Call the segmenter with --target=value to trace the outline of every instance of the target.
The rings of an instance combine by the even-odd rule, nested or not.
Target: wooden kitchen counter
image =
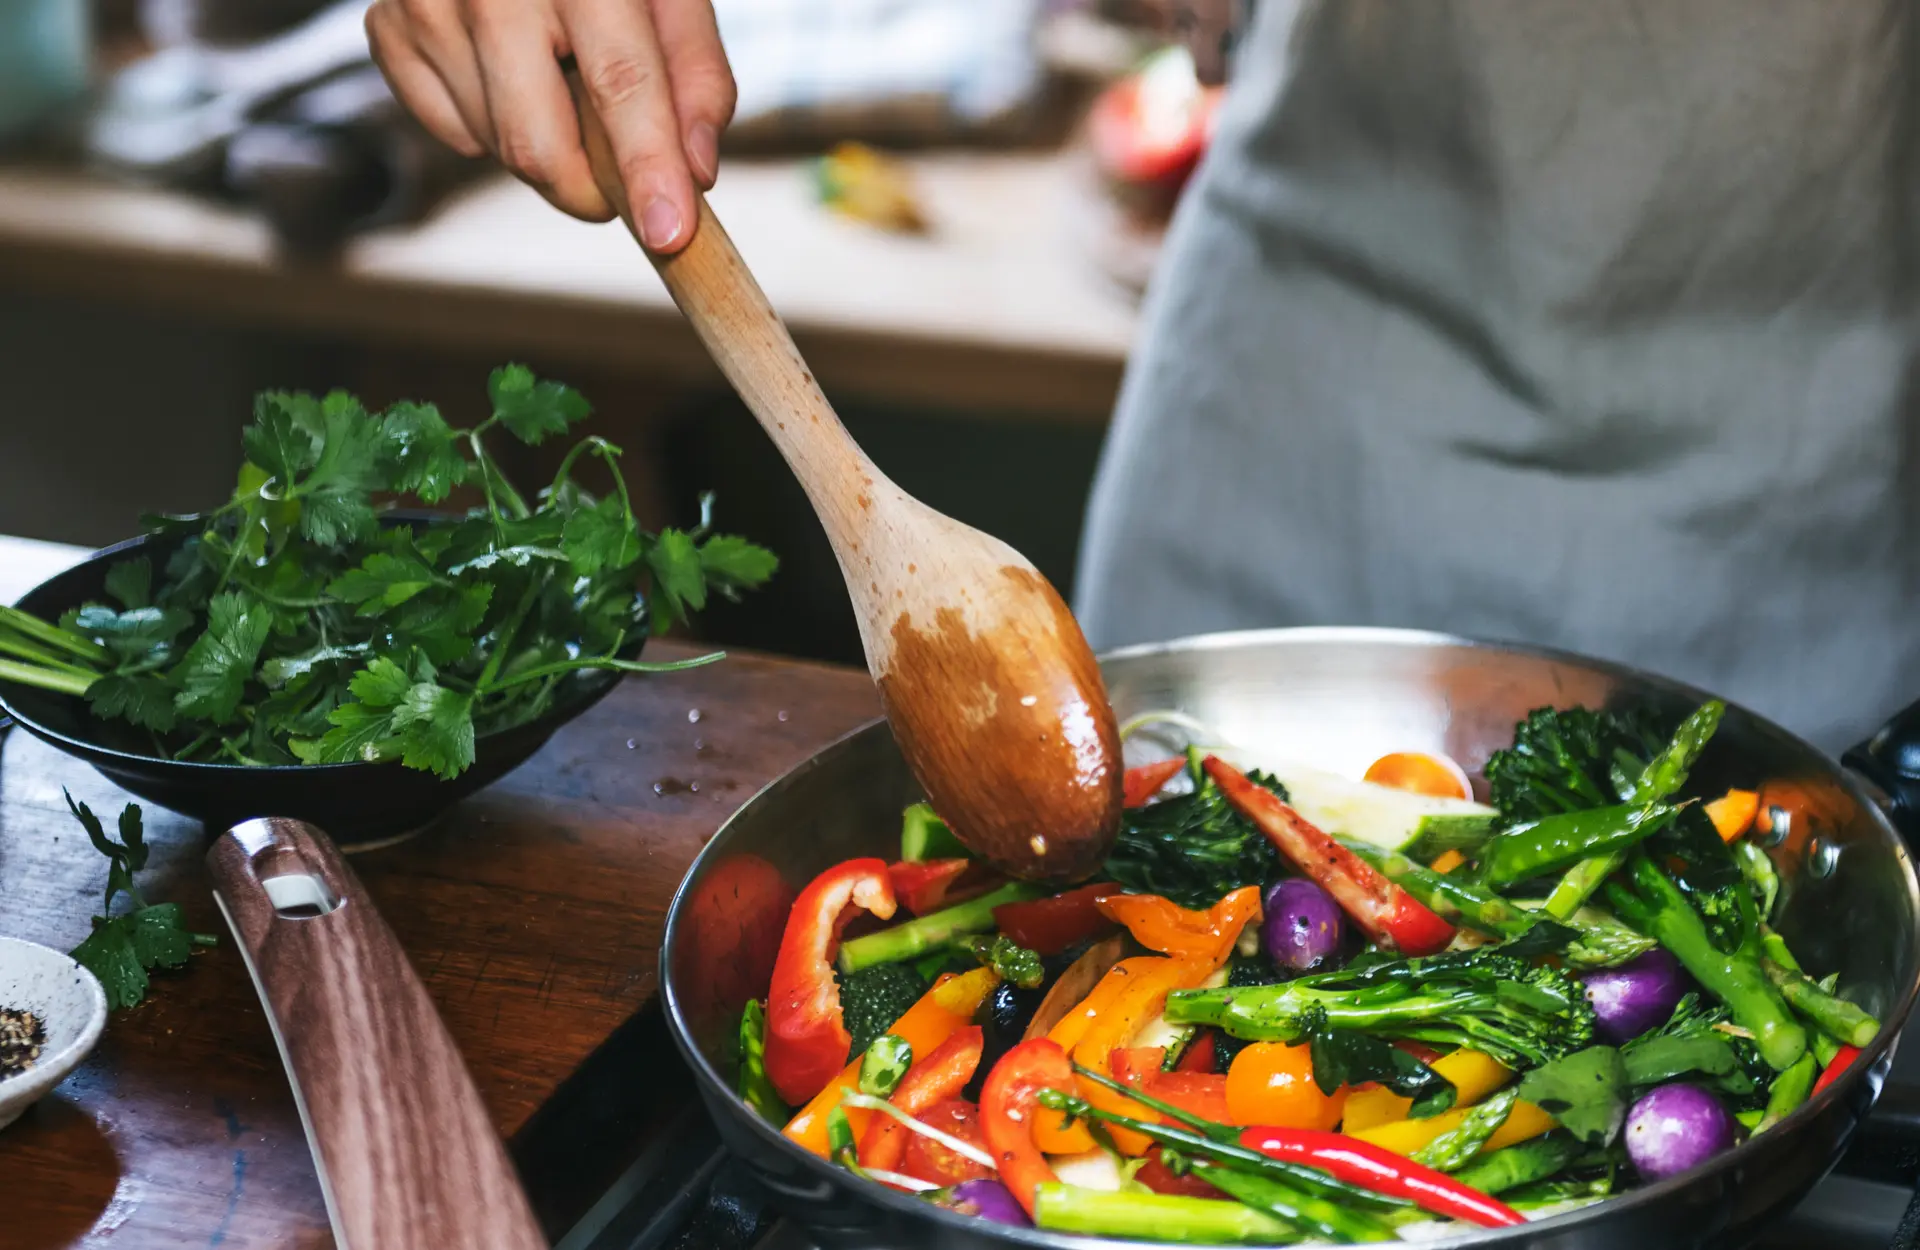
[[[508,777],[455,808],[439,825],[403,845],[353,856],[353,864],[418,970],[468,1063],[501,1134],[510,1136],[652,995],[664,907],[692,858],[728,815],[760,786],[878,712],[870,681],[856,671],[735,653],[720,665],[629,680]],[[311,1247],[331,1244],[320,1192],[281,1063],[242,962],[214,907],[202,858],[206,836],[198,825],[150,807],[145,814],[153,855],[140,884],[150,900],[182,902],[192,926],[222,939],[179,971],[157,973],[145,1005],[114,1016],[93,1056],[0,1138],[0,1244],[11,1250],[77,1246],[200,1247]],[[87,767],[12,729],[0,742],[0,933],[67,949],[85,937],[107,870],[65,808],[62,787],[111,820],[127,797]],[[19,563],[0,538],[0,565]]]
[[[276,259],[265,225],[247,214],[184,196],[119,186],[71,172],[0,166],[0,290],[35,291],[391,345],[526,352],[678,380],[710,378],[713,370],[642,255],[620,225],[595,226],[567,219],[520,184],[497,178],[461,191],[424,223],[359,239],[335,264],[299,267]],[[711,200],[827,389],[884,401],[1105,421],[1136,320],[1133,300],[1102,274],[1091,247],[1101,210],[1076,155],[1064,153],[927,153],[908,161],[935,229],[924,239],[890,235],[833,215],[815,203],[807,172],[799,161],[731,161]]]

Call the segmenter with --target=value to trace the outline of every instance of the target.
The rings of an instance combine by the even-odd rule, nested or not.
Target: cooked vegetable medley
[[[740,1030],[739,1094],[795,1142],[856,1174],[983,1220],[1102,1236],[1188,1244],[1388,1241],[1521,1223],[1691,1170],[1789,1115],[1855,1060],[1880,1027],[1832,978],[1815,979],[1770,924],[1781,884],[1764,849],[1746,838],[1760,807],[1754,791],[1695,795],[1687,780],[1724,710],[1710,702],[1678,724],[1584,708],[1534,711],[1482,768],[1491,805],[1474,802],[1470,778],[1454,761],[1402,751],[1382,758],[1358,781],[1308,770],[1250,771],[1200,749],[1128,772],[1124,826],[1099,878],[1065,891],[1005,880],[972,859],[924,803],[905,813],[901,860],[852,859],[818,876],[794,903],[765,1003],[749,1003]],[[842,928],[863,912],[885,924],[842,942]]]

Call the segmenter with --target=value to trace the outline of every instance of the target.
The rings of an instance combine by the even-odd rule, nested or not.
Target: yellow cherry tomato
[[[1470,783],[1464,771],[1453,761],[1445,757],[1413,752],[1399,752],[1381,757],[1368,768],[1363,779],[1368,782],[1431,797],[1470,799],[1472,794]]]
[[[1226,1081],[1226,1102],[1235,1124],[1319,1130],[1330,1130],[1340,1121],[1348,1093],[1344,1087],[1329,1095],[1322,1092],[1314,1082],[1308,1044],[1252,1043],[1241,1050],[1232,1063]]]

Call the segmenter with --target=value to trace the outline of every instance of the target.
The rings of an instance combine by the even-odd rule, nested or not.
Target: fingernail
[[[718,140],[716,128],[705,122],[698,122],[689,130],[687,141],[689,157],[703,183],[710,185],[717,179]]]
[[[646,246],[656,250],[670,246],[676,241],[681,231],[682,217],[678,208],[666,198],[656,196],[647,202],[640,219],[642,239]]]

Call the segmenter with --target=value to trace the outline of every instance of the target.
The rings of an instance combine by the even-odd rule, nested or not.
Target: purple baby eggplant
[[[1303,878],[1287,878],[1268,887],[1263,898],[1264,919],[1261,932],[1262,949],[1276,968],[1304,972],[1326,965],[1337,958],[1345,928],[1345,918],[1339,905],[1321,886]]]
[[[1656,948],[1619,967],[1591,972],[1584,979],[1586,995],[1596,1012],[1599,1039],[1617,1046],[1667,1022],[1688,986],[1688,978],[1675,957],[1663,948]]]
[[[1638,1100],[1628,1112],[1624,1135],[1628,1155],[1641,1176],[1650,1181],[1665,1179],[1696,1167],[1735,1144],[1735,1121],[1715,1096],[1693,1084],[1673,1083],[1654,1088]]]
[[[1021,1227],[1031,1227],[1031,1221],[1013,1195],[1000,1181],[993,1179],[975,1179],[962,1182],[948,1192],[946,1201],[941,1203],[950,1209],[994,1222]]]

